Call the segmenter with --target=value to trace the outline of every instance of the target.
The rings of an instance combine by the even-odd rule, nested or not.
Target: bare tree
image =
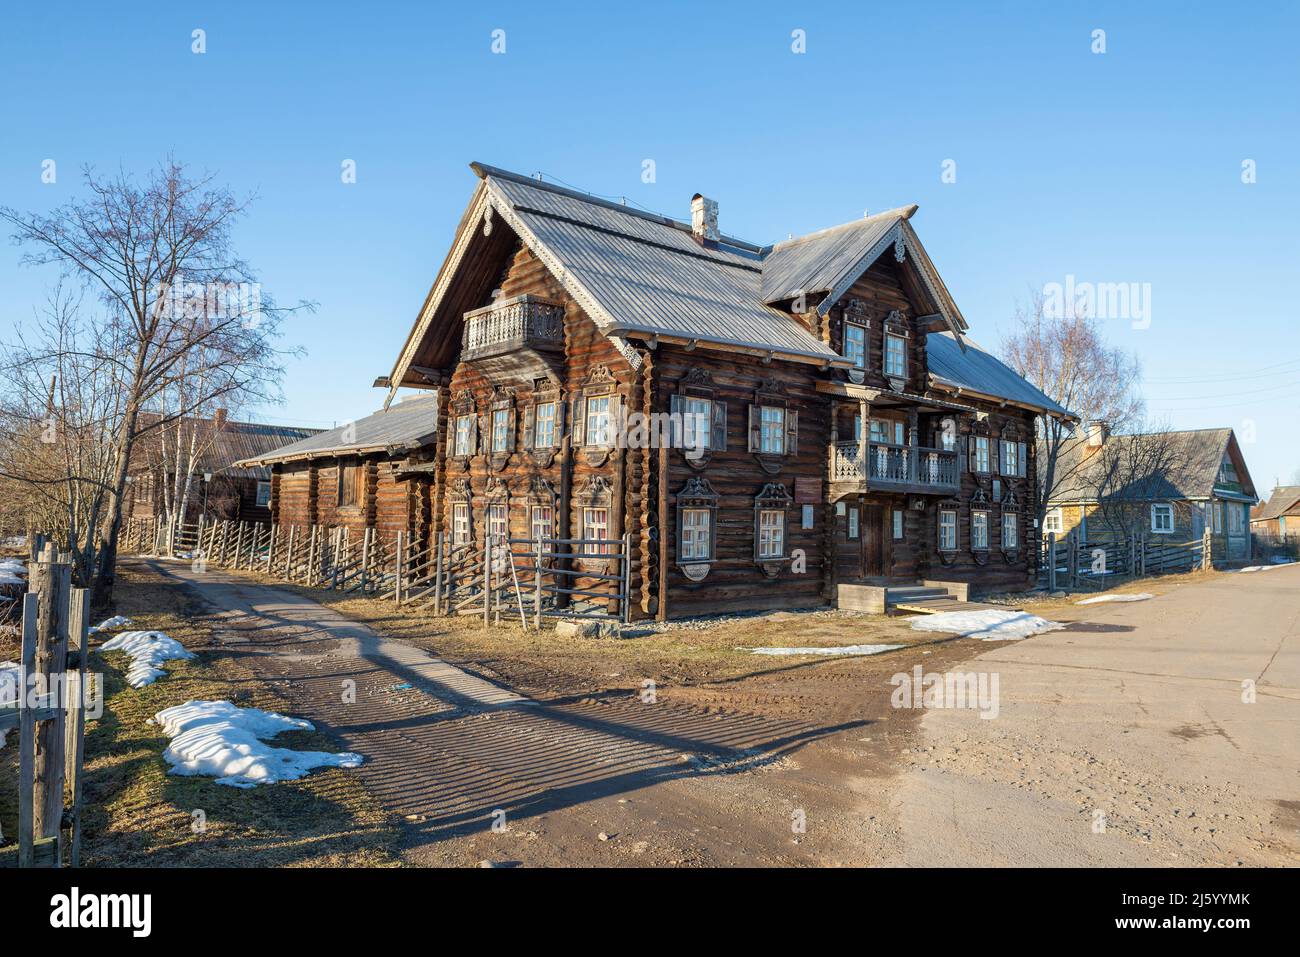
[[[1183,500],[1195,464],[1185,433],[1174,432],[1166,424],[1143,427],[1132,434],[1111,436],[1101,446],[1083,457],[1083,473],[1078,485],[1086,491],[1086,498],[1096,501],[1101,520],[1114,538],[1135,537],[1149,528],[1150,505],[1155,502]]]
[[[252,270],[233,250],[232,227],[246,213],[250,200],[238,200],[206,174],[192,177],[183,165],[168,159],[139,183],[125,172],[101,178],[88,168],[83,175],[88,198],[75,200],[47,215],[22,213],[0,206],[0,217],[14,227],[14,241],[30,248],[21,261],[31,265],[55,265],[98,295],[105,311],[93,326],[94,359],[112,369],[117,412],[111,425],[111,459],[106,500],[96,530],[100,535],[96,566],[91,577],[97,602],[105,602],[111,593],[131,453],[141,433],[167,424],[227,395],[251,404],[278,400],[282,353],[274,347],[283,314],[262,291]],[[14,361],[63,362],[62,345],[45,337],[10,358]],[[184,407],[157,407],[183,382],[190,386]],[[142,414],[152,407],[159,414],[142,422]]]
[[[1003,341],[1002,356],[1013,369],[1064,408],[1085,421],[1105,422],[1112,431],[1123,431],[1141,418],[1145,406],[1139,391],[1141,371],[1137,356],[1106,345],[1098,320],[1068,312],[1061,316],[1050,315],[1041,292],[1033,294],[1029,308],[1019,307],[1014,317],[1016,330]],[[1037,518],[1041,525],[1047,506],[1054,494],[1074,481],[1074,473],[1084,457],[1064,455],[1072,443],[1083,441],[1079,431],[1060,418],[1043,416],[1039,421],[1039,473],[1042,481]]]

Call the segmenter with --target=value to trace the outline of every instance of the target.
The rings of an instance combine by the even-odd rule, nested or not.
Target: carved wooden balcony
[[[543,367],[562,362],[564,343],[563,306],[529,295],[523,295],[493,303],[489,306],[465,313],[462,343],[462,359],[488,373],[513,374],[541,371]]]
[[[862,447],[858,441],[843,441],[833,444],[831,451],[831,483],[838,493],[874,490],[929,494],[954,494],[961,484],[957,453],[949,450],[875,442],[867,442],[865,462]]]

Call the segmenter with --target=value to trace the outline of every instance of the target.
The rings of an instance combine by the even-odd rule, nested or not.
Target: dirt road
[[[1072,629],[1006,645],[963,640],[857,659],[778,662],[759,675],[687,688],[660,688],[652,701],[625,687],[568,694],[563,687],[529,687],[525,698],[492,673],[451,665],[406,642],[392,641],[302,595],[214,569],[198,575],[183,563],[151,563],[207,604],[216,653],[235,655],[347,748],[366,755],[362,778],[378,799],[406,822],[407,858],[417,864],[636,865],[770,865],[1170,863],[1294,863],[1300,699],[1296,646],[1300,569],[1221,577],[1141,603],[1078,608]],[[973,712],[891,709],[889,677],[918,665],[928,672],[998,670],[1001,713],[990,721]],[[1256,704],[1239,703],[1244,678],[1258,683]],[[1094,834],[1094,810],[1105,813],[1105,830]]]
[[[891,862],[924,865],[1296,865],[1300,853],[1300,564],[1256,573],[1222,575],[1139,602],[1093,605],[1075,612],[1088,622],[1013,644],[998,645],[964,665],[967,670],[999,673],[1001,711],[995,720],[981,720],[973,711],[928,711],[922,723],[926,751],[909,755],[891,806],[899,818],[902,842]]]

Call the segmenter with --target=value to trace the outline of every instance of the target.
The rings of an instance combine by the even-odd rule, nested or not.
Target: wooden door
[[[877,505],[863,505],[861,536],[863,574],[865,577],[880,576],[884,574],[883,550],[884,534],[883,507]]]

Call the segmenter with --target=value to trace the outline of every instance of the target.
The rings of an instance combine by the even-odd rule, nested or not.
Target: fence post
[[[484,628],[490,627],[491,594],[492,575],[491,570],[491,535],[488,529],[484,528],[483,536],[484,542],[483,574],[484,578]]]
[[[1211,531],[1208,527],[1203,533],[1202,540],[1202,571],[1209,571],[1213,570],[1212,542],[1212,535]]]
[[[1049,593],[1057,590],[1057,581],[1056,536],[1055,532],[1048,532],[1048,563],[1049,567],[1048,582],[1048,589]]]
[[[23,623],[20,676],[23,680],[19,692],[24,698],[20,702],[23,706],[20,711],[20,746],[18,836],[19,841],[18,866],[32,868],[34,861],[34,839],[35,797],[34,793],[36,724],[29,696],[35,668],[39,598],[35,592],[28,592],[23,598]]]
[[[33,566],[30,582],[38,597],[35,658],[36,673],[43,681],[42,691],[58,709],[55,719],[40,722],[37,728],[34,769],[35,793],[33,800],[35,834],[41,838],[56,838],[56,860],[58,859],[57,844],[62,824],[64,775],[64,726],[66,715],[53,692],[52,683],[63,681],[66,670],[69,627],[68,613],[71,594],[71,567],[57,560],[53,545],[47,545],[42,561]]]
[[[623,570],[621,587],[622,595],[622,620],[625,625],[630,623],[631,598],[630,591],[630,556],[632,535],[629,531],[623,535]]]
[[[536,630],[540,632],[541,626],[542,592],[543,585],[542,566],[542,559],[543,539],[535,539],[535,583],[534,606]]]
[[[75,687],[70,687],[68,702],[71,709],[66,718],[65,773],[72,802],[70,863],[74,867],[80,867],[82,821],[85,719],[84,709],[89,651],[90,589],[72,589],[70,637],[75,635],[78,654]]]

